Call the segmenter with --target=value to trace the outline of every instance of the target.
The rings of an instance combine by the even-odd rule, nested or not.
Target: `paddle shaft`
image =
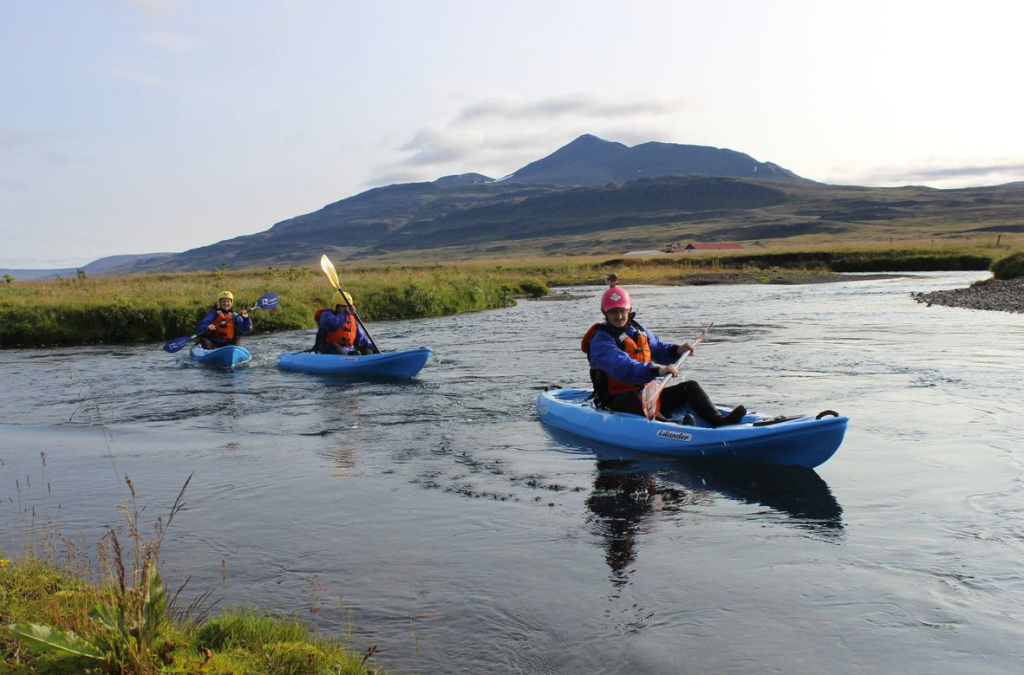
[[[175,353],[180,350],[191,341],[196,339],[209,331],[213,324],[211,324],[204,329],[189,337],[179,337],[164,344],[163,349],[169,353]],[[268,304],[271,308],[276,308],[278,301],[278,297],[276,293],[268,293],[258,299],[255,305],[246,311],[250,312],[265,308]],[[226,321],[222,321],[219,325],[225,325]]]
[[[662,391],[673,375],[671,374],[658,378],[647,384],[641,394],[643,411],[648,420],[652,420],[657,416],[660,406],[660,396]],[[700,335],[692,344],[695,347],[703,342],[715,323],[712,322]],[[692,353],[687,349],[673,365],[678,369],[685,360]]]
[[[324,253],[321,258],[321,267],[331,282],[333,287],[340,293],[345,301],[346,311],[350,312],[354,317],[376,353],[381,353],[375,342],[358,315],[353,305],[348,302],[346,293],[342,290],[337,272],[333,264]]]

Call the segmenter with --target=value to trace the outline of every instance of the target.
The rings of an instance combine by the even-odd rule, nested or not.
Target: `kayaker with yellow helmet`
[[[200,345],[205,349],[213,349],[229,345],[240,345],[240,336],[252,331],[252,321],[248,314],[248,310],[244,309],[237,313],[232,310],[234,298],[232,292],[224,290],[218,296],[218,303],[210,310],[199,324],[197,330]]]
[[[353,298],[348,292],[336,291],[331,298],[331,307],[318,310],[315,317],[318,323],[318,331],[314,351],[326,354],[372,354],[375,350],[356,318]]]
[[[613,284],[601,297],[601,309],[606,321],[592,325],[582,340],[581,348],[588,355],[597,406],[611,410],[643,415],[642,387],[658,377],[669,375],[677,378],[680,372],[674,363],[685,352],[694,353],[695,347],[688,342],[677,344],[662,342],[656,334],[636,322],[630,295],[624,288]],[[713,428],[738,423],[746,413],[744,406],[739,406],[723,417],[708,395],[696,381],[689,380],[664,389],[661,394],[661,409],[667,416],[687,404]],[[616,279],[609,274],[609,281],[614,284]],[[684,418],[684,424],[696,422]]]

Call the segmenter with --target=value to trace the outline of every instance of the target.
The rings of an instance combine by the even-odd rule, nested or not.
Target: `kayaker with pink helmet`
[[[592,325],[582,340],[581,348],[588,355],[597,406],[615,411],[644,415],[641,394],[643,386],[656,378],[668,375],[676,377],[680,374],[674,363],[685,352],[693,353],[695,349],[691,343],[674,344],[661,341],[657,335],[636,322],[630,296],[627,290],[616,284],[616,275],[609,275],[609,282],[613,285],[601,296],[601,309],[606,321]],[[746,413],[745,406],[738,406],[727,415],[723,416],[697,381],[687,380],[677,385],[666,387],[661,394],[661,409],[667,416],[687,404],[703,419],[714,428],[740,422]],[[684,424],[696,422],[684,419]]]

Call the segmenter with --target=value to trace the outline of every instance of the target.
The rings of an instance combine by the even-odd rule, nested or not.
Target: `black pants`
[[[214,341],[207,337],[202,337],[199,339],[199,343],[205,350],[210,350],[230,345],[240,345],[241,341],[239,336],[237,335],[231,340],[226,341],[222,340],[218,340]]]
[[[675,386],[669,386],[662,390],[660,397],[660,410],[662,414],[667,416],[687,404],[703,419],[711,425],[723,416],[712,402],[709,396],[696,381],[685,381]],[[644,415],[642,404],[642,391],[627,391],[614,394],[610,397],[608,408],[611,410],[639,415]]]
[[[337,354],[344,355],[353,353],[357,353],[363,355],[373,354],[373,348],[366,346],[355,348],[345,348],[333,343],[322,343],[319,349],[319,353],[326,354]]]

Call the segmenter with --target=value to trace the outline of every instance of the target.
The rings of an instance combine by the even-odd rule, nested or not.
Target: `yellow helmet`
[[[352,296],[347,292],[336,291],[332,297],[332,306],[345,305],[355,305]]]
[[[234,298],[233,294],[229,291],[225,290],[220,293],[218,297],[218,301],[225,298],[229,299],[234,300]]]

